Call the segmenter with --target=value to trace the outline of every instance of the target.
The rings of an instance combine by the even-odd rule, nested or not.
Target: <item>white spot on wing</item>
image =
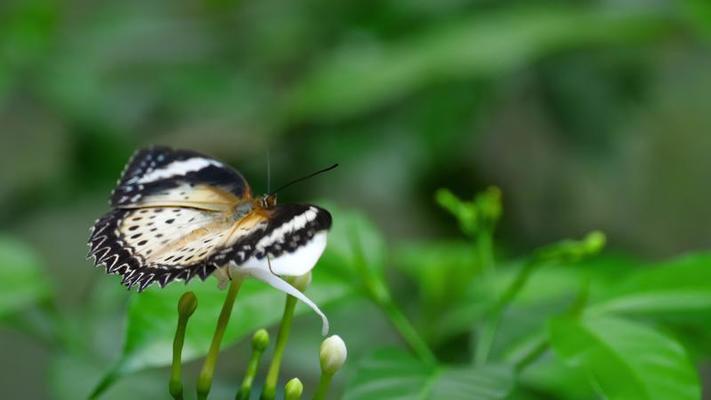
[[[181,176],[191,172],[197,171],[211,165],[221,167],[222,164],[214,160],[196,157],[185,160],[177,161],[172,162],[159,169],[154,170],[137,179],[136,182],[141,183],[147,183],[175,176]]]

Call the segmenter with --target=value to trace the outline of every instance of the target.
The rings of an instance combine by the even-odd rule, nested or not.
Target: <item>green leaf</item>
[[[488,400],[503,399],[507,397],[514,387],[513,369],[507,366],[491,365],[478,368],[469,367],[455,368],[444,368],[435,381],[429,398],[434,400],[441,399],[464,400]]]
[[[320,261],[320,265],[327,265],[326,269],[331,269],[350,278],[363,273],[365,268],[369,274],[381,274],[387,258],[387,253],[385,239],[376,226],[364,214],[354,211],[346,210],[330,205],[325,206],[333,215],[333,225],[328,237],[328,247]]]
[[[514,380],[512,368],[504,366],[485,366],[481,368],[455,368],[431,366],[422,363],[412,356],[399,350],[391,349],[378,352],[361,362],[354,378],[348,383],[343,400],[367,400],[415,399],[482,400],[504,399],[513,389]]]
[[[523,369],[518,376],[518,387],[530,389],[535,393],[546,393],[546,398],[567,399],[596,399],[594,389],[587,384],[587,377],[584,371],[568,367],[557,357],[552,352],[548,352],[535,362],[528,367]],[[519,397],[511,397],[515,400]]]
[[[0,320],[20,311],[49,297],[51,292],[47,276],[42,270],[41,263],[32,249],[23,243],[7,236],[0,236]]]
[[[226,292],[218,289],[216,280],[209,279],[205,282],[193,281],[187,287],[174,284],[163,289],[151,288],[141,294],[133,294],[130,300],[122,356],[114,369],[107,374],[97,386],[96,393],[100,393],[107,389],[118,379],[124,375],[150,367],[170,365],[172,354],[172,343],[178,318],[177,309],[178,299],[187,290],[193,291],[198,298],[198,306],[188,325],[183,350],[183,360],[190,360],[205,355],[209,347]],[[222,348],[227,347],[260,328],[269,326],[279,321],[285,303],[285,295],[262,282],[248,278],[244,283],[237,297],[230,322],[223,339]],[[317,267],[313,270],[313,283],[305,293],[322,308],[348,297],[352,292],[343,282]],[[320,337],[320,321],[304,304],[296,307],[296,315],[308,313],[313,316],[314,337]]]
[[[480,268],[474,246],[470,243],[462,241],[419,241],[415,242],[408,242],[397,248],[395,260],[397,266],[418,284],[425,305],[441,311],[440,307],[446,304],[450,304],[466,292]]]
[[[329,236],[327,249],[320,261],[321,268],[332,272],[337,275],[350,286],[360,290],[360,293],[377,302],[384,301],[390,297],[386,286],[383,272],[387,258],[387,249],[385,239],[376,226],[363,214],[353,211],[347,211],[327,204],[326,208],[330,210],[333,215],[333,226]]]
[[[704,322],[711,310],[711,254],[704,253],[687,256],[638,270],[599,299],[588,310],[588,314],[608,314],[613,313],[648,317],[672,321],[688,321],[696,323]]]
[[[581,368],[588,373],[593,385],[607,398],[612,399],[662,400],[671,399],[680,400],[701,398],[701,392],[698,376],[682,346],[672,339],[648,327],[634,322],[613,318],[586,318],[581,320],[568,318],[552,320],[549,326],[550,341],[555,351],[568,365]]]
[[[474,309],[484,310],[482,297],[487,297],[480,290],[468,296],[472,283],[481,270],[479,260],[472,244],[464,241],[419,241],[409,242],[396,248],[396,255],[393,259],[399,269],[416,283],[421,303],[419,317],[424,323],[425,336],[434,341],[438,341],[459,328],[469,329],[472,321],[479,314]],[[441,311],[447,309],[446,314]],[[458,328],[452,328],[455,324]]]
[[[289,113],[296,118],[332,119],[350,116],[400,98],[425,85],[442,80],[477,77],[495,77],[519,67],[545,55],[562,50],[596,44],[614,44],[634,43],[654,38],[672,26],[662,11],[655,14],[648,11],[639,14],[612,12],[602,9],[563,9],[546,6],[542,8],[508,9],[495,13],[487,13],[454,19],[398,43],[373,44],[345,47],[325,60],[294,89],[286,104]]]

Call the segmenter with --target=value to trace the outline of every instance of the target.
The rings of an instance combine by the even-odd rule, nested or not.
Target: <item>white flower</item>
[[[218,286],[222,289],[226,288],[228,282],[233,278],[242,278],[249,276],[262,281],[268,284],[274,288],[294,297],[308,306],[322,318],[322,335],[327,336],[329,329],[329,321],[323,312],[319,309],[317,305],[300,291],[281,277],[271,272],[268,267],[256,266],[239,266],[232,263],[227,266],[217,269],[214,274],[218,280]],[[309,270],[308,272],[295,278],[295,285],[306,288],[310,283],[311,279],[311,274]]]
[[[322,371],[327,374],[334,374],[342,368],[347,358],[347,349],[344,341],[337,335],[333,335],[323,341],[320,348],[320,363]]]

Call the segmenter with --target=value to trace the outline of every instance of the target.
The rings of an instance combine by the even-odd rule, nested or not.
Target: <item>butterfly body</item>
[[[218,278],[230,275],[228,270],[267,271],[279,275],[300,275],[311,270],[325,247],[327,232],[331,225],[331,216],[327,211],[314,205],[278,204],[275,193],[253,198],[251,188],[240,174],[221,162],[196,152],[159,147],[139,150],[128,163],[110,199],[112,210],[95,222],[89,241],[89,254],[97,265],[104,266],[107,272],[122,275],[122,284],[142,290],[155,281],[162,286],[176,280],[188,281],[197,276],[204,280],[216,270]]]

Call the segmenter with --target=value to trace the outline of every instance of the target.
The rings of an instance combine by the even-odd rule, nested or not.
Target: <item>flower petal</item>
[[[269,271],[259,267],[240,267],[238,271],[242,274],[249,275],[266,283],[278,290],[294,297],[306,304],[322,318],[322,335],[327,336],[329,329],[329,323],[327,318],[323,312],[319,309],[317,305],[301,292],[292,286],[287,282],[278,276],[273,274]]]

